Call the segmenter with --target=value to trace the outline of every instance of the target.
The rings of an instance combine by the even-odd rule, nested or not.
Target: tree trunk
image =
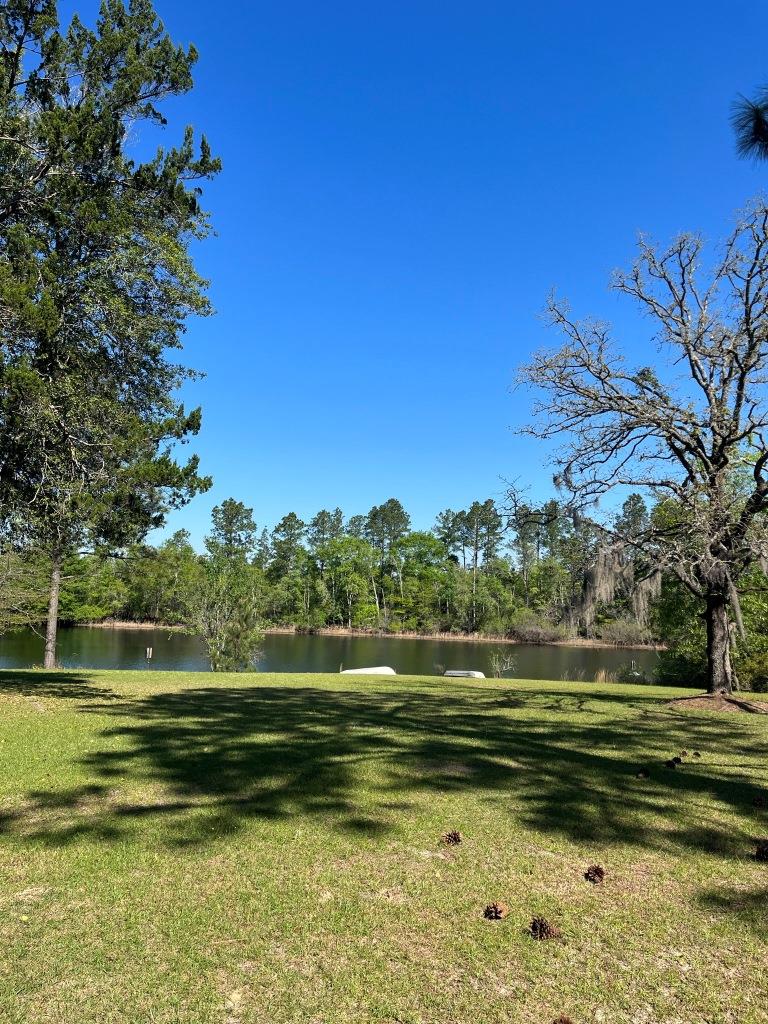
[[[707,667],[708,689],[710,694],[723,693],[731,693],[733,689],[733,672],[731,660],[730,633],[726,600],[721,594],[707,596],[706,612],[707,640]]]
[[[61,580],[61,555],[57,552],[53,555],[50,580],[49,597],[44,656],[44,669],[53,669],[57,668],[56,654],[58,614]]]
[[[477,617],[476,606],[477,578],[478,566],[478,549],[476,542],[473,552],[473,566],[472,589],[472,632],[476,630]]]
[[[370,577],[374,596],[377,614],[377,625],[381,625],[381,615],[379,599],[378,592],[373,574],[372,572]]]

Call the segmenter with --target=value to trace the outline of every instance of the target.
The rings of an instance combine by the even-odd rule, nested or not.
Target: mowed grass
[[[768,716],[685,710],[667,704],[680,690],[594,684],[284,675],[214,676],[174,672],[0,672],[0,1020],[9,1022],[200,1024],[469,1024],[548,1024],[562,1013],[579,1022],[650,1024],[751,1024],[768,1021],[768,865],[754,860],[754,838],[768,834],[768,812],[752,803],[768,792]],[[563,930],[562,940],[535,942],[525,930],[534,914],[543,914]],[[483,920],[483,907],[494,899],[508,903],[510,915],[499,923]],[[683,748],[702,753],[674,771],[662,763]],[[605,884],[594,887],[582,875],[593,861],[605,866]],[[446,848],[439,838],[449,828],[462,831],[462,845]]]

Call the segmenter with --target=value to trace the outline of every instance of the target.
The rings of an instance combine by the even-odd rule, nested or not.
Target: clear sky
[[[612,3],[360,2],[212,3],[208,0],[154,0],[175,40],[195,43],[200,52],[195,91],[170,106],[169,144],[187,121],[206,133],[225,170],[205,195],[218,235],[199,248],[199,267],[211,280],[216,317],[190,325],[186,361],[208,374],[185,397],[203,408],[203,429],[195,445],[215,487],[170,519],[170,529],[188,528],[197,541],[206,531],[211,507],[230,495],[252,505],[259,525],[271,525],[291,509],[307,519],[319,508],[339,505],[350,516],[396,495],[420,527],[429,527],[438,511],[502,493],[502,477],[529,479],[543,497],[550,477],[542,449],[511,432],[528,414],[530,395],[508,391],[515,367],[535,349],[557,340],[542,327],[539,313],[552,286],[570,298],[576,312],[612,319],[639,360],[645,336],[623,301],[606,291],[610,270],[629,261],[638,230],[660,239],[691,228],[716,241],[728,230],[735,211],[768,183],[768,167],[737,161],[728,121],[731,100],[768,80],[763,24],[751,2]],[[91,20],[95,2],[63,3]]]

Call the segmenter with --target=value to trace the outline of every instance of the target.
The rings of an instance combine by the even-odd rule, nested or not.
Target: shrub
[[[659,662],[655,672],[655,681],[662,683],[694,687],[706,686],[707,678],[706,646],[696,642],[689,642],[689,638],[675,637],[671,642],[669,648],[660,652]]]
[[[768,692],[768,652],[758,651],[737,660],[737,672],[740,685],[749,690],[763,693]]]
[[[550,643],[566,639],[566,630],[562,625],[554,623],[541,614],[531,609],[520,609],[514,613],[507,631],[509,637],[521,643],[539,644]]]
[[[516,669],[516,659],[511,649],[507,648],[496,649],[490,653],[489,660],[492,676],[496,678],[502,678],[505,672],[509,672],[514,673]]]
[[[648,631],[632,619],[617,619],[604,622],[600,627],[599,636],[604,642],[620,646],[637,646],[647,643],[649,639]]]

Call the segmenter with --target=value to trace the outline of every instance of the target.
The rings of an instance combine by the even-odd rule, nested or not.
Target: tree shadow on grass
[[[711,912],[736,916],[743,925],[749,928],[764,940],[768,934],[768,885],[748,889],[726,886],[712,888],[700,894],[698,901],[703,908]]]
[[[716,856],[731,856],[748,846],[747,825],[732,814],[745,815],[759,788],[737,765],[768,756],[768,730],[745,726],[746,717],[677,713],[649,695],[601,693],[585,697],[567,689],[499,692],[425,685],[418,689],[336,690],[312,687],[248,686],[206,687],[151,695],[143,699],[88,705],[83,711],[113,720],[102,731],[103,749],[91,750],[80,762],[93,776],[89,785],[53,794],[31,792],[20,809],[6,812],[0,830],[59,845],[89,834],[103,840],[129,836],[138,822],[163,823],[163,840],[179,846],[208,842],[257,820],[314,819],[349,833],[376,838],[397,832],[397,820],[390,808],[422,798],[462,793],[493,802],[498,812],[542,833],[603,845],[625,843],[648,849],[694,849]],[[702,760],[672,771],[662,764],[683,745],[703,751]],[[638,768],[651,764],[650,779],[637,779]],[[470,821],[455,824],[471,832]]]
[[[27,670],[20,672],[9,670],[0,670],[0,697],[4,694],[15,694],[29,698],[51,698],[73,700],[120,700],[120,695],[107,686],[96,684],[91,678],[76,671],[61,671]]]

